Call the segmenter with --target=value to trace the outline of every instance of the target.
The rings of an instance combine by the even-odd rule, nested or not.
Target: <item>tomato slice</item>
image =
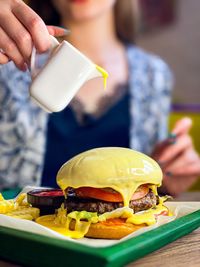
[[[92,198],[106,201],[111,202],[122,202],[123,200],[121,194],[110,188],[98,188],[86,187],[82,187],[74,190],[77,196],[85,198]],[[145,196],[149,191],[149,189],[147,185],[142,185],[140,186],[139,186],[135,193],[132,196],[131,200],[134,200],[139,199]]]
[[[127,228],[128,224],[126,222],[127,219],[125,218],[110,218],[112,219],[108,219],[105,221],[98,222],[98,224],[101,224],[107,226],[121,226],[126,225]],[[146,226],[146,224],[144,223],[139,225],[133,225],[136,227],[140,228],[142,226]]]
[[[109,191],[105,189],[96,188],[86,187],[82,187],[75,190],[77,196],[85,198],[92,198],[106,201],[111,202],[121,202],[123,201],[121,195],[117,192],[113,190],[113,193],[110,189]]]
[[[164,216],[168,216],[169,215],[169,211],[167,210],[162,211],[161,213],[153,215],[156,217],[156,218],[161,215]]]
[[[120,218],[113,218],[111,219],[107,219],[106,221],[102,221],[101,224],[109,226],[113,226],[122,225],[126,223],[126,219]]]
[[[149,190],[149,189],[148,185],[142,185],[140,186],[139,186],[133,195],[132,194],[131,200],[137,200],[142,198],[148,194]]]

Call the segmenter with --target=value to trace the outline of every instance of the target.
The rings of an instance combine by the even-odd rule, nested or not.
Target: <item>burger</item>
[[[48,227],[58,232],[73,238],[80,238],[84,236],[92,238],[115,239],[119,239],[143,227],[150,225],[155,224],[159,215],[169,215],[169,211],[163,204],[163,198],[158,196],[157,189],[162,183],[162,172],[159,166],[153,159],[142,153],[127,148],[115,147],[109,147],[105,148],[98,148],[86,151],[74,157],[65,163],[60,169],[57,174],[57,183],[63,191],[65,195],[64,203],[56,212],[56,214],[39,217],[36,222]]]

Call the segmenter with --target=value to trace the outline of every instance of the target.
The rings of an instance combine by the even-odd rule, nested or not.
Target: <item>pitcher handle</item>
[[[34,78],[37,74],[39,70],[38,68],[37,70],[36,63],[36,56],[37,52],[35,47],[34,45],[32,51],[31,55],[30,64],[30,69],[31,77]],[[53,36],[51,35],[50,34],[51,46],[50,50],[53,51],[53,49],[57,47],[59,44],[58,40]]]

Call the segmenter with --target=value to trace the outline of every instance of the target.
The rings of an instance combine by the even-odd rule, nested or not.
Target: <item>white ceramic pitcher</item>
[[[33,100],[42,108],[49,113],[53,112],[57,112],[62,110],[66,107],[82,85],[87,81],[94,78],[99,77],[103,77],[105,81],[108,75],[106,71],[96,65],[84,55],[76,48],[66,41],[58,42],[57,39],[51,36],[52,47],[49,52],[47,61],[42,68],[37,68],[36,63],[36,50],[34,47],[31,56],[30,72],[31,70],[32,82],[30,88],[30,95]]]

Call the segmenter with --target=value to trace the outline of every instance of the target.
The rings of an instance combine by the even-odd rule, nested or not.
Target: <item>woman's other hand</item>
[[[0,64],[5,64],[10,60],[14,61],[15,65],[21,70],[25,71],[31,55],[33,43],[36,48],[38,52],[43,52],[47,50],[50,46],[50,42],[49,33],[53,35],[58,36],[65,35],[65,29],[57,27],[49,26],[47,28],[42,19],[29,7],[21,0],[0,0]]]
[[[162,191],[168,193],[173,196],[176,196],[182,192],[186,191],[197,180],[200,175],[200,158],[193,145],[192,139],[189,135],[189,131],[192,125],[191,119],[187,118],[183,118],[176,123],[171,135],[168,139],[164,141],[157,145],[152,155],[155,160],[158,161],[163,171],[164,176],[163,179],[163,184],[161,188]]]

